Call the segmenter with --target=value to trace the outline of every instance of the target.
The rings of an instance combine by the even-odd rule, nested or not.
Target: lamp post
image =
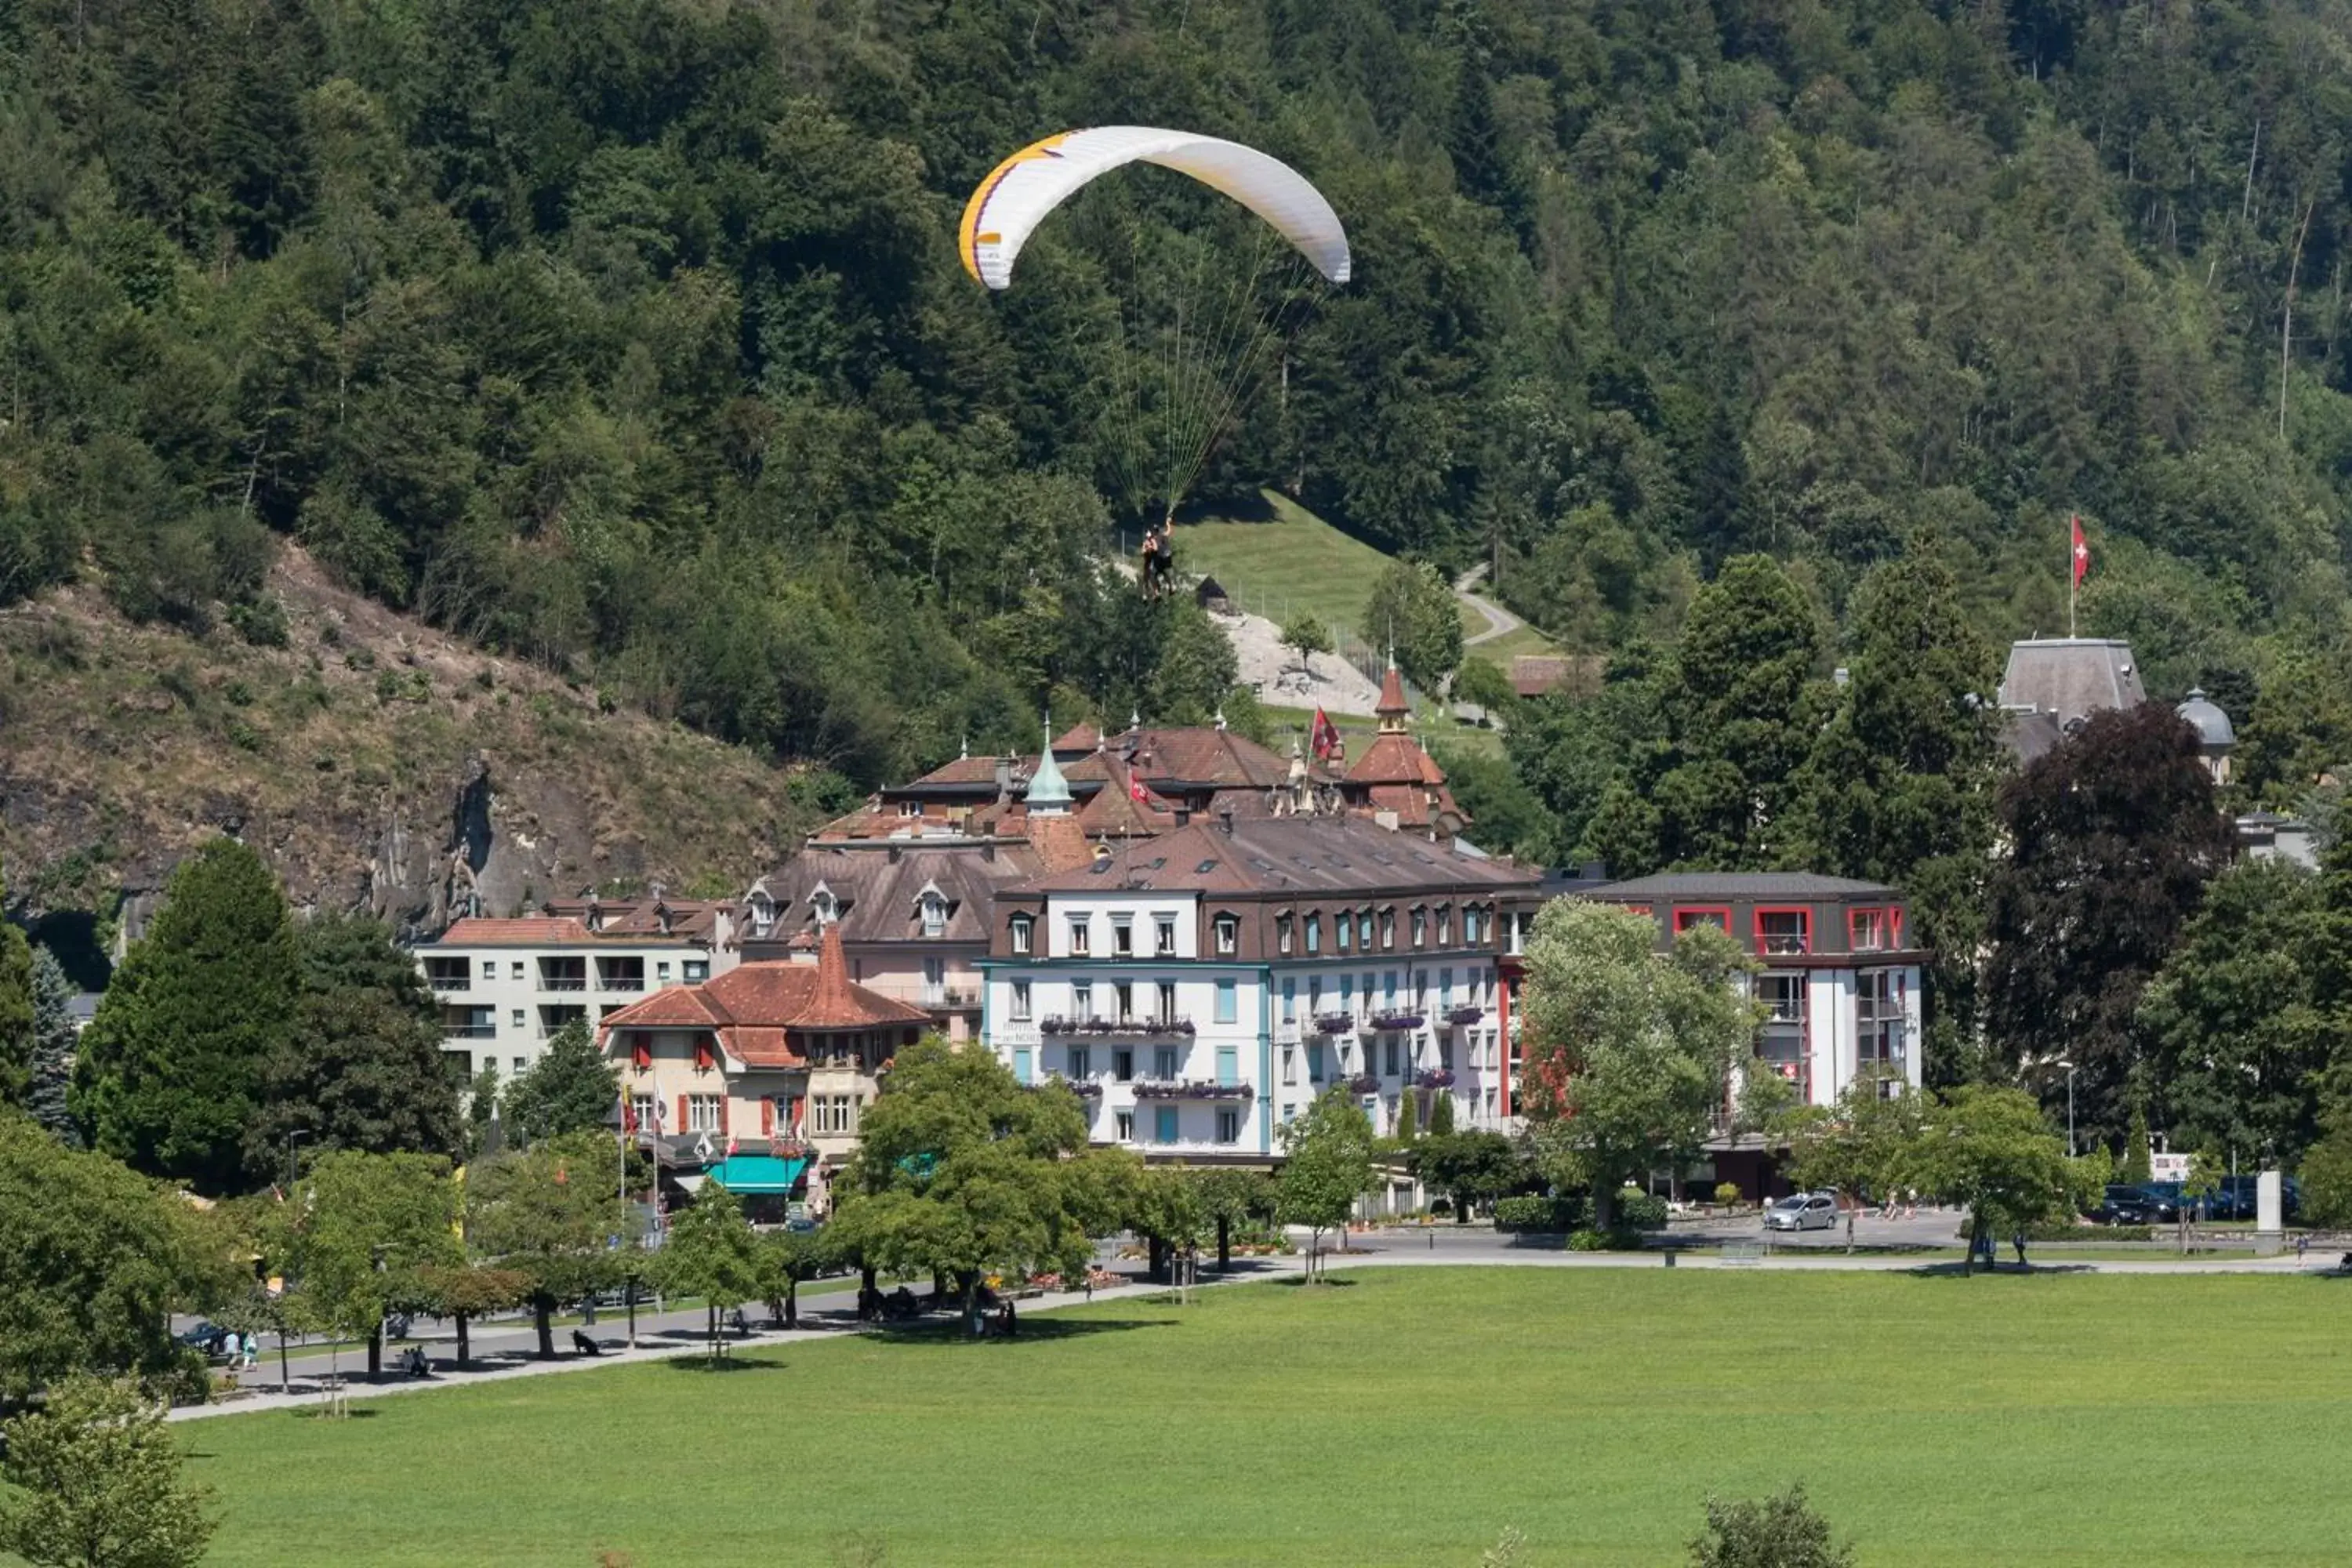
[[[615,1131],[616,1138],[618,1194],[625,1228],[627,1223],[629,1207],[627,1193],[627,1153],[631,1134],[625,1100],[617,1097],[614,1107],[605,1119],[605,1123]],[[635,1274],[633,1265],[625,1270],[625,1297],[628,1318],[628,1349],[636,1349]],[[634,1247],[634,1240],[626,1236],[625,1227],[621,1239],[625,1247]],[[625,1089],[619,1092],[624,1096],[628,1092]]]
[[[286,1191],[289,1201],[292,1199],[297,1175],[294,1149],[297,1142],[313,1137],[313,1129],[292,1129],[284,1135],[286,1152]]]
[[[2069,1058],[2058,1058],[2051,1064],[2064,1068],[2066,1073],[2067,1104],[2067,1141],[2069,1159],[2076,1157],[2075,1115],[2074,1110],[2074,1090],[2075,1065]]]

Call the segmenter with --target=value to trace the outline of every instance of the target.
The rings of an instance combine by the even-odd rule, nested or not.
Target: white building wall
[[[477,1071],[486,1058],[495,1061],[503,1081],[538,1063],[554,1029],[546,1026],[543,1007],[582,1006],[592,1029],[603,1016],[667,986],[687,983],[689,964],[708,964],[693,977],[707,978],[734,965],[734,952],[670,943],[644,945],[602,942],[592,945],[456,947],[430,944],[413,951],[445,1019],[444,1051],[469,1056],[469,1067]],[[553,989],[542,984],[541,958],[582,960],[584,983],[578,990]],[[640,959],[644,982],[638,989],[622,989],[605,984],[597,960]],[[463,987],[433,977],[425,960],[464,961],[467,973]],[[471,1022],[454,1022],[462,1014],[470,1015]]]

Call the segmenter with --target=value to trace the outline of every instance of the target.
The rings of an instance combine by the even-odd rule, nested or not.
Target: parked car
[[[2150,1206],[2150,1217],[2153,1222],[2168,1224],[2175,1223],[2180,1218],[2183,1203],[2182,1184],[2150,1182],[2137,1187]],[[2194,1205],[2189,1205],[2193,1215]]]
[[[1794,1194],[1773,1204],[1764,1213],[1764,1226],[1769,1230],[1797,1231],[1833,1228],[1839,1222],[1839,1212],[1835,1194],[1823,1192]]]
[[[2105,1187],[2102,1203],[2091,1216],[2102,1224],[2123,1226],[2143,1226],[2157,1223],[2157,1205],[2147,1194],[2137,1186],[2118,1184]]]
[[[200,1320],[188,1328],[178,1332],[174,1337],[180,1342],[198,1350],[210,1360],[223,1360],[229,1354],[226,1344],[230,1331],[206,1321]]]

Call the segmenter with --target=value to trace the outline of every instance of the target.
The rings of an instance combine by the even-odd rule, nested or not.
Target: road
[[[1486,619],[1487,630],[1464,637],[1465,649],[1503,637],[1525,625],[1521,619],[1496,602],[1476,592],[1476,584],[1483,581],[1487,572],[1487,564],[1483,563],[1459,575],[1453,584],[1457,598]]]

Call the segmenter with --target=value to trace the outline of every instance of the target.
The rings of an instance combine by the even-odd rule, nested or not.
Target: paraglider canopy
[[[1193,133],[1146,127],[1117,126],[1068,132],[1045,138],[1014,153],[993,170],[968,201],[959,232],[959,251],[969,273],[992,290],[1008,288],[1016,257],[1036,226],[1068,197],[1102,174],[1131,163],[1146,162],[1188,174],[1238,202],[1269,224],[1331,284],[1347,282],[1351,257],[1345,233],[1329,202],[1297,171],[1269,155],[1236,142]]]

